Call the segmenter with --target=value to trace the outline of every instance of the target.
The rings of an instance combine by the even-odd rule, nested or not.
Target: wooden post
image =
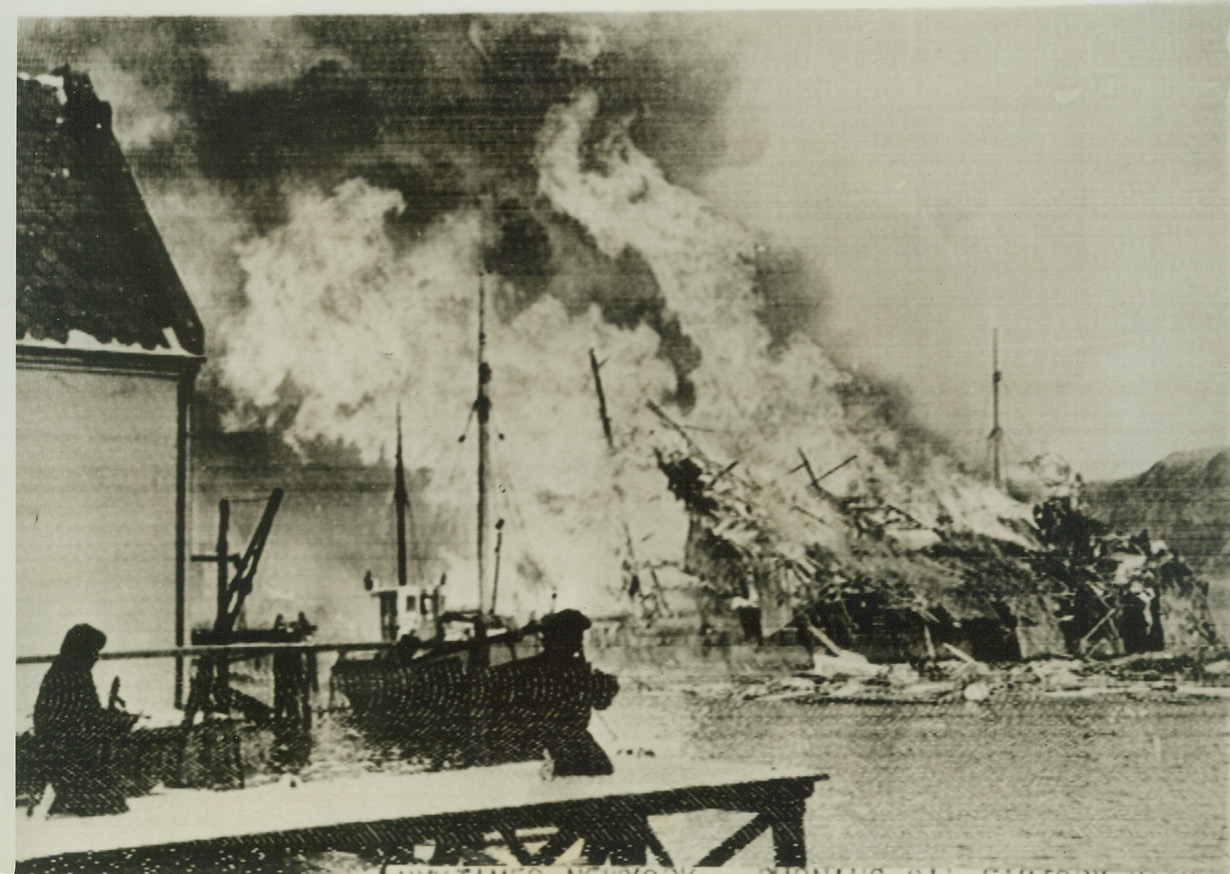
[[[222,633],[229,632],[229,609],[230,599],[228,559],[229,555],[228,533],[230,508],[228,499],[222,498],[219,503],[219,532],[217,546],[217,608],[215,631]],[[220,653],[216,658],[214,692],[215,703],[225,711],[229,711],[229,664],[225,654]]]
[[[632,578],[639,579],[640,564],[636,554],[631,531],[627,521],[627,514],[624,509],[625,497],[618,480],[613,478],[612,487],[620,513],[629,570],[632,576],[625,583],[626,589],[630,595],[636,595],[632,583]],[[608,454],[614,459],[616,451],[605,395],[601,380],[600,369],[602,365],[598,362],[593,348],[588,351],[599,405],[600,420],[608,448]],[[660,581],[652,564],[646,565],[653,586],[654,594],[660,597],[662,589]],[[662,415],[650,401],[652,409]],[[733,463],[727,470],[733,468]]]
[[[594,377],[599,407],[599,414],[604,434],[609,447],[613,450],[614,446],[611,425],[606,405],[605,395],[602,386],[600,376],[600,365],[596,358],[595,351],[591,347],[589,354],[592,373]]]
[[[805,799],[801,798],[782,799],[771,815],[772,821],[772,833],[776,868],[798,868],[806,865],[806,852],[803,825],[805,810]]]
[[[178,386],[177,399],[176,511],[175,548],[176,552],[174,638],[176,648],[182,648],[185,642],[187,535],[187,515],[188,467],[190,411],[193,383],[196,373],[195,369],[181,375]],[[178,655],[175,660],[174,707],[181,708],[185,705],[184,686],[184,659]]]

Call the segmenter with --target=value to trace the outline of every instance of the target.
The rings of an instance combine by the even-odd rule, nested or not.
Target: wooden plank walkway
[[[607,859],[620,864],[642,864],[650,851],[664,864],[673,864],[647,824],[647,817],[704,810],[746,811],[754,819],[711,851],[700,864],[722,865],[765,830],[773,832],[776,865],[796,866],[806,864],[802,825],[806,802],[823,773],[720,762],[673,762],[641,759],[618,761],[616,775],[541,779],[537,762],[411,775],[370,774],[357,777],[289,785],[273,784],[232,791],[171,790],[130,800],[128,813],[107,816],[31,818],[19,811],[16,838],[17,871],[85,871],[101,869],[119,858],[137,866],[142,858],[158,861],[214,851],[317,852],[326,850],[398,852],[431,841],[457,846],[474,846],[484,834],[499,833],[522,864],[550,864],[579,839],[608,851]],[[525,849],[516,831],[555,829],[557,834],[535,854]]]

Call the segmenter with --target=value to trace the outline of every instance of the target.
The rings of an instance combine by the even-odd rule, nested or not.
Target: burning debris
[[[814,506],[792,508],[815,525],[812,530],[779,526],[766,509],[767,490],[709,459],[693,441],[686,449],[658,453],[658,463],[674,496],[688,508],[690,522],[684,568],[702,581],[701,612],[704,618],[726,612],[732,599],[758,598],[769,634],[793,638],[814,655],[818,674],[857,678],[861,672],[846,670],[853,661],[935,663],[939,657],[956,654],[967,663],[1003,663],[1043,657],[1121,656],[1164,651],[1175,656],[1205,655],[1221,644],[1206,605],[1208,588],[1173,550],[1144,533],[1125,538],[1073,507],[1070,495],[1038,503],[1027,539],[1001,540],[942,519],[930,527],[876,493],[837,497],[813,480]]]
[[[870,655],[871,638],[926,651],[926,634],[997,655],[1066,649],[1065,627],[1082,627],[1091,647],[1121,628],[1115,618],[1094,629],[1106,591],[1082,600],[1074,625],[1057,623],[1058,599],[1079,589],[1066,569],[1055,579],[1031,567],[1033,553],[1064,563],[1041,545],[1027,506],[968,478],[910,418],[901,394],[841,367],[805,328],[823,293],[824,276],[728,217],[688,187],[722,154],[722,110],[734,87],[719,52],[681,20],[429,16],[357,21],[298,19],[258,27],[234,21],[30,23],[22,46],[32,69],[67,62],[96,66],[100,92],[116,103],[116,130],[174,259],[210,321],[196,446],[223,445],[221,431],[266,432],[296,450],[305,470],[315,465],[314,446],[348,453],[349,479],[388,460],[394,407],[404,408],[410,496],[422,523],[414,558],[425,577],[477,578],[459,555],[474,539],[456,437],[466,424],[480,272],[491,297],[489,362],[498,376],[492,461],[494,515],[509,520],[505,553],[522,620],[558,596],[602,610],[626,596],[658,595],[686,537],[689,568],[719,597],[759,595],[765,628],[786,628],[802,605],[815,605],[834,641]],[[335,628],[348,621],[332,593],[338,572],[361,574],[371,558],[351,556],[353,543],[383,536],[357,512],[331,525],[305,510],[295,521],[322,534],[294,544],[306,570],[268,570],[276,585],[313,593],[304,605]],[[604,361],[606,440],[598,429],[584,365],[591,350]],[[682,506],[664,498],[649,446],[657,446]],[[689,433],[707,427],[718,463],[689,447]],[[809,453],[792,489],[774,481],[796,463],[800,445]],[[665,435],[646,398],[683,422]]]

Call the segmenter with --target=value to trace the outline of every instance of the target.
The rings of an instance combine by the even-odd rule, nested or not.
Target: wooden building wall
[[[177,542],[183,514],[182,491],[184,436],[183,366],[156,370],[147,363],[139,370],[87,362],[21,362],[17,374],[16,497],[17,655],[55,654],[67,628],[86,621],[108,634],[108,651],[173,647],[177,641],[177,587],[182,585],[182,544]],[[173,659],[139,661],[103,661],[94,669],[103,703],[113,676],[119,675],[130,710],[165,711],[174,705],[175,667]],[[27,720],[46,665],[31,665],[18,668],[17,709],[19,724]]]

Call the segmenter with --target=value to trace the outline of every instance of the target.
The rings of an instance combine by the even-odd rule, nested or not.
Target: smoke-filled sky
[[[835,495],[886,499],[929,526],[949,523],[1003,537],[1023,510],[950,460],[986,461],[992,328],[998,327],[1008,461],[1056,451],[1091,479],[1135,473],[1172,451],[1230,442],[1226,136],[1226,7],[1153,7],[584,16],[480,15],[325,18],[25,19],[18,28],[18,69],[41,74],[67,64],[90,73],[173,259],[206,324],[208,363],[199,381],[198,452],[226,454],[219,430],[273,435],[313,464],[325,455],[388,464],[399,403],[417,507],[431,512],[428,561],[475,586],[473,510],[473,419],[479,275],[484,273],[492,383],[491,515],[508,521],[507,567],[527,613],[557,588],[583,608],[621,590],[630,560],[678,568],[688,525],[652,454],[687,443],[759,484],[761,509],[806,540],[841,550],[847,523],[826,513],[797,470],[801,451],[824,471],[854,457],[824,484]],[[296,498],[316,519],[319,554],[335,557],[358,535],[355,519],[309,490]],[[293,585],[320,594],[363,571],[347,559]],[[612,446],[602,436],[588,350],[602,363]],[[684,429],[666,426],[645,404],[655,402]]]
[[[624,136],[675,185],[699,193],[756,239],[757,313],[776,342],[800,330],[816,336],[835,359],[902,384],[917,415],[973,461],[985,461],[992,328],[999,327],[1009,457],[1055,450],[1091,478],[1131,474],[1172,451],[1230,441],[1230,328],[1226,153],[1226,6],[1147,7],[694,14],[600,18],[455,17],[364,19],[25,21],[19,29],[18,66],[37,73],[67,62],[88,72],[115,109],[116,129],[209,332],[216,381],[249,400],[299,399],[276,365],[245,359],[226,375],[226,349],[278,329],[279,308],[249,308],[256,282],[287,282],[277,259],[289,259],[309,278],[321,271],[304,256],[314,252],[335,272],[349,270],[353,319],[381,319],[359,306],[365,270],[382,270],[383,258],[338,236],[376,234],[391,253],[418,246],[475,247],[468,257],[421,259],[420,271],[454,270],[457,283],[481,266],[511,280],[493,303],[505,317],[547,296],[573,315],[595,304],[607,323],[655,331],[671,397],[689,406],[697,340],[661,302],[660,281],[634,246],[595,253],[588,232],[543,195],[538,177],[543,122],[551,109],[587,87],[596,90],[599,115],[582,148]],[[338,362],[320,360],[299,379],[330,379]],[[415,343],[449,342],[425,321]],[[304,346],[327,340],[305,326]]]
[[[1227,220],[1228,6],[1158,4],[1113,7],[788,13],[740,19],[741,49],[727,117],[748,158],[743,166],[718,168],[701,186],[722,208],[803,248],[828,279],[832,306],[825,323],[847,356],[907,384],[922,418],[964,446],[978,446],[990,416],[988,396],[992,328],[998,325],[1004,384],[1003,425],[1016,455],[1044,448],[1057,451],[1094,479],[1132,474],[1173,450],[1226,444],[1230,438],[1230,227]]]

